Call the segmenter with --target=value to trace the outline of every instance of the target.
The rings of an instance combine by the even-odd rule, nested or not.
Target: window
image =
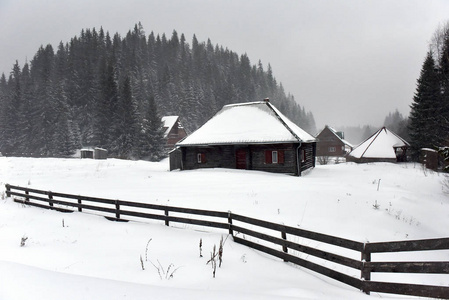
[[[304,148],[301,153],[301,161],[304,162],[306,161],[306,152]]]
[[[329,147],[329,152],[336,152],[336,147]]]
[[[197,156],[197,160],[198,164],[204,163],[206,162],[205,155],[204,153],[198,153]]]
[[[278,162],[278,151],[272,151],[272,162],[273,164],[277,164]]]
[[[265,164],[284,164],[285,158],[284,159],[285,155],[284,150],[273,150],[275,151],[270,150],[266,150],[265,153]]]

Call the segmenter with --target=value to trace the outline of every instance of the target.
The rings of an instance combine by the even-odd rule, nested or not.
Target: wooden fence
[[[428,251],[449,250],[449,238],[407,241],[372,243],[363,243],[359,242],[247,217],[230,212],[224,212],[194,209],[91,197],[59,193],[27,188],[6,184],[6,197],[14,196],[14,202],[65,212],[73,212],[73,207],[80,211],[98,211],[106,214],[106,218],[117,221],[127,221],[126,217],[151,219],[164,221],[167,226],[172,222],[182,223],[228,230],[235,242],[263,252],[329,277],[358,289],[366,293],[376,292],[449,299],[449,286],[444,286],[372,281],[371,273],[449,274],[449,261],[409,262],[374,262],[370,260],[373,253],[388,253],[411,251]],[[337,254],[302,243],[296,242],[303,239],[342,250],[334,250]],[[361,276],[347,275],[346,269],[356,271]],[[326,266],[330,264],[338,267],[334,268]],[[301,254],[305,254],[307,258],[301,258]],[[342,252],[352,254],[348,255],[341,255]]]

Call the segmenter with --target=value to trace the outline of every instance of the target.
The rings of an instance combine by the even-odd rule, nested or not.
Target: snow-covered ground
[[[144,161],[16,158],[0,157],[0,299],[187,299],[339,299],[404,298],[400,296],[373,293],[369,296],[336,281],[235,243],[227,235],[227,231],[173,223],[167,228],[161,221],[111,222],[97,215],[76,212],[68,214],[20,205],[4,197],[4,183],[59,192],[176,206],[234,212],[239,214],[363,242],[449,237],[449,196],[445,193],[447,180],[444,175],[425,170],[419,164],[355,164],[351,163],[318,166],[303,177],[252,171],[217,169],[168,172],[168,160],[156,164]],[[213,279],[211,266],[206,264],[214,245],[218,245],[221,237],[226,238],[222,265]],[[423,279],[417,278],[418,283],[447,285],[449,277],[445,275],[432,275]],[[435,254],[425,255],[422,260],[449,261],[449,250]],[[19,245],[23,237],[27,237],[24,248]],[[201,238],[203,258],[199,254],[199,242]],[[416,257],[403,254],[393,259]],[[174,272],[172,277],[163,274],[170,267],[169,274]],[[146,269],[142,271],[140,256]]]

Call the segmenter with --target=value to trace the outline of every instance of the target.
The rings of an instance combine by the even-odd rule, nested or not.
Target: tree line
[[[178,115],[187,131],[192,132],[204,123],[226,104],[261,100],[267,98],[294,122],[308,132],[316,132],[314,117],[296,102],[293,96],[285,92],[281,83],[276,82],[270,64],[265,71],[261,61],[253,65],[246,54],[239,55],[222,46],[213,45],[209,39],[205,42],[199,42],[194,34],[190,45],[186,40],[184,34],[180,35],[174,30],[170,38],[152,32],[147,36],[139,22],[122,38],[117,32],[113,36],[101,29],[83,29],[80,34],[65,44],[61,42],[55,51],[52,45],[41,46],[30,62],[26,62],[21,68],[16,60],[8,77],[3,73],[0,79],[0,152],[26,155],[66,157],[72,155],[83,145],[91,145],[107,149],[110,157],[157,160],[165,155],[161,118],[165,115]]]

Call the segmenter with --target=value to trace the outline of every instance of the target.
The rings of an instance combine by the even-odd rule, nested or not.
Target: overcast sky
[[[314,114],[318,129],[326,124],[335,127],[343,125],[365,125],[381,126],[387,114],[397,109],[404,115],[408,115],[417,80],[432,36],[437,27],[449,21],[449,0],[291,0],[91,0],[0,0],[0,72],[8,76],[16,59],[22,67],[26,60],[31,61],[40,45],[52,44],[55,49],[60,41],[67,42],[84,28],[102,28],[112,34],[117,32],[123,36],[140,21],[147,35],[152,31],[157,34],[165,33],[169,39],[174,29],[180,34],[184,33],[189,44],[195,33],[199,41],[206,41],[209,37],[213,44],[221,45],[239,54],[247,53],[253,65],[261,60],[265,68],[270,63],[277,81],[282,83],[286,92],[292,94],[299,103]]]

